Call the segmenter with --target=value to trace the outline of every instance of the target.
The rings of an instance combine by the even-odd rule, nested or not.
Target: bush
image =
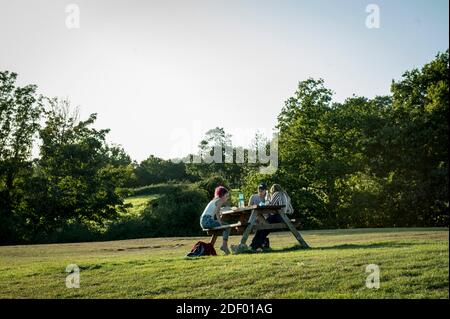
[[[213,175],[205,179],[200,181],[196,183],[197,186],[202,189],[206,191],[208,195],[208,198],[213,198],[214,196],[214,192],[215,188],[219,186],[223,186],[230,190],[229,184],[230,186],[230,184],[227,179],[220,175]]]
[[[43,232],[38,233],[32,240],[33,243],[39,243],[43,244],[48,243],[59,243],[82,242],[86,242],[97,241],[102,239],[102,230],[98,227],[86,223],[70,221],[64,225],[48,234]]]
[[[196,236],[203,235],[199,223],[200,216],[208,202],[208,196],[206,191],[193,184],[175,185],[160,184],[158,185],[148,186],[139,190],[136,194],[159,194],[159,197],[149,202],[141,216],[127,216],[119,221],[113,222],[108,226],[108,229],[104,236],[104,240],[114,240],[134,238],[186,236]]]
[[[104,240],[118,240],[139,238],[152,237],[151,225],[144,219],[140,216],[128,216],[118,221],[115,221],[109,224],[106,232],[104,235]]]
[[[192,184],[186,183],[163,183],[159,184],[155,184],[132,189],[128,189],[128,193],[132,196],[148,195],[163,194],[171,193],[180,191],[182,189],[187,187]]]
[[[203,235],[199,223],[200,216],[209,200],[209,197],[206,191],[194,184],[160,184],[141,188],[137,190],[136,195],[149,194],[159,194],[159,197],[149,202],[148,205],[140,216],[132,215],[126,215],[117,220],[107,222],[104,226],[100,227],[88,222],[85,223],[73,221],[69,222],[62,227],[48,234],[43,232],[37,234],[33,239],[34,243],[79,242],[107,240],[116,240],[140,238],[155,237],[186,236],[196,236]]]
[[[202,234],[201,229],[199,224],[200,216],[209,200],[207,192],[196,185],[192,185],[185,188],[181,189],[176,192],[167,193],[157,199],[152,201],[144,211],[142,218],[149,227],[149,233],[148,237],[183,236],[194,236]]]

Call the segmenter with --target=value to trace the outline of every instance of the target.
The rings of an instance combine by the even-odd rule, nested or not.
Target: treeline
[[[126,194],[121,193],[120,187],[130,182],[133,177],[133,167],[130,159],[121,147],[106,144],[105,137],[109,130],[97,130],[91,127],[96,118],[94,113],[85,121],[78,120],[78,110],[72,110],[67,102],[38,96],[36,85],[16,86],[16,73],[0,72],[0,243],[36,242],[46,238],[48,234],[67,225],[68,222],[91,223],[100,223],[105,220],[115,218],[119,212],[124,210],[123,198]],[[33,142],[39,142],[39,158],[31,159]]]
[[[447,50],[422,68],[406,72],[398,82],[392,82],[390,96],[379,96],[372,99],[354,96],[341,103],[332,103],[332,92],[323,85],[323,81],[310,79],[300,83],[294,95],[287,100],[278,118],[280,168],[271,179],[280,183],[289,191],[305,226],[315,228],[426,226],[448,226],[449,203],[448,154],[449,74],[449,54]]]
[[[108,130],[94,130],[95,113],[83,122],[66,101],[39,96],[34,85],[16,86],[16,73],[0,72],[0,243],[13,243],[61,241],[60,233],[75,227],[79,235],[64,240],[88,240],[199,234],[198,217],[217,183],[243,190],[247,198],[261,181],[281,184],[290,194],[298,217],[306,228],[389,227],[410,226],[448,226],[448,123],[449,63],[447,50],[422,68],[406,72],[399,82],[392,82],[391,95],[369,98],[353,96],[341,103],[332,102],[332,92],[324,86],[323,80],[308,79],[299,83],[296,92],[287,100],[278,117],[276,141],[257,134],[249,148],[257,151],[278,152],[278,167],[274,174],[266,175],[259,173],[260,162],[248,163],[251,154],[244,151],[245,163],[190,163],[170,161],[151,156],[140,163],[133,162],[121,146],[106,144],[105,139]],[[231,148],[231,136],[218,127],[208,131],[200,142],[197,154],[190,154],[186,158],[210,156],[214,146],[222,147],[221,157],[236,157],[242,148]],[[153,192],[164,195],[150,203],[142,217],[127,217],[124,198],[129,195],[147,194]],[[39,145],[39,156],[32,159],[31,152],[33,144]],[[277,150],[270,149],[270,142],[277,142]]]
[[[259,171],[260,163],[257,152],[261,149],[269,149],[270,140],[259,132],[256,133],[249,146],[245,149],[241,146],[234,147],[231,141],[232,135],[227,133],[223,128],[217,127],[207,131],[199,143],[197,154],[189,154],[182,158],[170,160],[165,160],[151,155],[146,159],[139,163],[134,163],[135,167],[134,172],[136,177],[127,186],[133,188],[169,182],[198,182],[209,178],[218,176],[227,181],[227,184],[234,188],[241,188],[244,178],[251,172]],[[220,161],[215,161],[214,152],[216,146],[222,154],[219,154]],[[243,154],[241,162],[236,161],[237,154]],[[227,163],[226,157],[233,158],[233,163]],[[249,158],[249,150],[254,152],[254,158]],[[206,155],[210,157],[209,161],[205,160]]]

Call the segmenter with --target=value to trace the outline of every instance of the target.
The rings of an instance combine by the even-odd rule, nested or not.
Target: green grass
[[[304,237],[313,248],[308,250],[296,249],[296,242],[290,233],[270,234],[273,250],[269,252],[188,259],[184,257],[196,241],[204,238],[163,238],[87,243],[17,246],[0,246],[0,298],[445,298],[449,299],[449,231],[445,228],[368,229],[315,231],[303,231]],[[66,265],[76,263],[81,269],[80,289],[69,289],[65,287]],[[365,271],[368,264],[377,264],[380,268],[380,289],[369,289],[364,285],[367,275]],[[236,243],[239,237],[230,237],[230,243]]]
[[[158,197],[158,195],[137,195],[139,196],[134,196],[126,198],[124,201],[125,204],[132,204],[132,206],[131,207],[127,209],[127,214],[133,215],[135,216],[139,216],[147,206],[150,201]]]

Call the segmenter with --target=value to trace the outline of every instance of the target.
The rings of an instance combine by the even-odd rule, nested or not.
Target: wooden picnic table
[[[273,231],[280,230],[284,230],[288,229],[294,236],[302,247],[309,248],[309,246],[286,214],[281,211],[286,205],[268,205],[260,206],[254,205],[220,211],[223,221],[227,223],[221,226],[206,230],[212,236],[210,242],[214,244],[218,235],[222,233],[225,229],[230,229],[232,235],[242,235],[239,245],[245,246],[249,236],[253,232],[265,229]],[[265,217],[270,214],[279,214],[282,220],[282,223],[268,223]]]

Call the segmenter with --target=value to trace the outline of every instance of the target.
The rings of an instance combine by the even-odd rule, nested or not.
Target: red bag
[[[217,255],[216,251],[214,247],[211,243],[206,243],[202,241],[198,241],[193,247],[190,253],[187,254],[187,258],[188,257],[207,256],[208,255],[216,256]]]

